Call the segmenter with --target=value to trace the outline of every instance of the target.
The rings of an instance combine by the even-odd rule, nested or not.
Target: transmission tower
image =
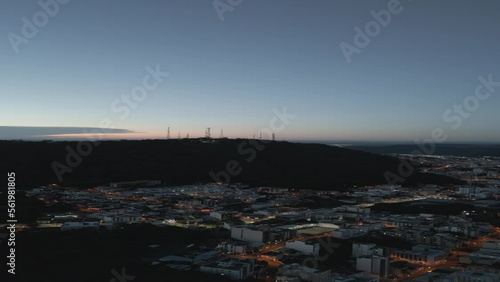
[[[167,139],[170,139],[170,127],[168,127],[167,132]]]

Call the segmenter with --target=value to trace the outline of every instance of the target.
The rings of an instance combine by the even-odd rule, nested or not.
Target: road
[[[262,247],[254,254],[228,254],[225,256],[236,258],[244,259],[253,258],[260,261],[266,261],[269,265],[270,268],[274,268],[276,269],[284,265],[284,263],[280,261],[275,256],[266,255],[266,253],[278,251],[286,246],[286,242],[290,242],[298,240],[303,241],[331,237],[331,232],[325,232],[320,234],[305,236],[301,236],[285,241],[273,243]]]
[[[429,272],[431,272],[439,268],[451,268],[456,267],[459,262],[459,257],[468,255],[473,252],[479,250],[484,242],[491,240],[495,237],[500,237],[500,228],[495,228],[495,233],[488,236],[486,236],[469,241],[469,246],[467,251],[461,250],[456,251],[452,251],[445,261],[439,264],[431,266],[424,266],[420,269],[414,272],[408,276],[402,277],[396,281],[405,281],[409,280],[414,279]]]
[[[277,251],[285,247],[287,242],[291,242],[299,240],[302,241],[318,239],[323,238],[331,237],[331,232],[325,232],[315,235],[301,236],[285,241],[280,242],[272,243],[269,245],[264,246],[259,249],[258,253],[260,254],[264,254],[264,253]]]

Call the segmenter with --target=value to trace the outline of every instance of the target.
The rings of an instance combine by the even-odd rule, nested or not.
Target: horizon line
[[[357,146],[360,145],[380,145],[384,146],[397,145],[419,145],[415,141],[375,140],[345,140],[323,139],[285,139],[275,140],[254,138],[242,137],[238,137],[232,138],[225,137],[221,138],[210,138],[210,140],[256,140],[272,142],[311,143],[317,143],[329,145]],[[93,142],[97,141],[101,142],[112,141],[182,141],[191,140],[208,139],[205,137],[198,137],[188,138],[182,137],[180,138],[142,138],[138,139],[128,138],[60,138],[53,139],[33,138],[26,138],[0,139],[0,141],[5,142],[73,142],[88,141]],[[437,145],[500,145],[500,141],[453,141],[449,142],[444,142],[434,143]]]

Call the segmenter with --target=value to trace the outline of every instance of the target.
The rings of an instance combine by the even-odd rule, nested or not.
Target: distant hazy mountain
[[[304,144],[284,142],[272,142],[264,144],[257,140],[223,139],[216,142],[207,142],[198,139],[190,140],[106,141],[92,147],[89,155],[78,157],[74,150],[86,155],[89,143],[67,142],[42,142],[0,141],[0,154],[2,158],[0,169],[5,172],[12,171],[16,172],[18,184],[24,187],[59,182],[53,167],[55,165],[63,179],[62,185],[88,186],[106,184],[110,182],[131,180],[158,179],[167,184],[189,184],[203,182],[216,182],[210,173],[222,181],[226,181],[225,176],[230,175],[230,182],[240,182],[252,185],[278,186],[292,188],[327,189],[338,190],[355,185],[387,184],[383,173],[390,171],[397,174],[400,161],[395,158],[348,149],[320,144]],[[428,183],[456,183],[457,180],[437,175],[415,172],[403,184]]]
[[[435,155],[449,155],[469,157],[476,157],[487,156],[500,157],[500,144],[494,145],[460,144],[436,144],[432,154]],[[425,152],[425,150],[431,150],[432,146],[426,145],[428,149],[421,149],[415,144],[411,145],[399,145],[377,146],[350,146],[349,148],[362,151],[380,154],[410,154],[416,150]]]

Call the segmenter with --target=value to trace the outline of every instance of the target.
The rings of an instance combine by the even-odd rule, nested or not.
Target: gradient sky
[[[466,97],[474,94],[480,76],[492,75],[494,81],[500,81],[500,1],[440,0],[401,1],[402,12],[392,16],[391,22],[348,63],[339,47],[340,42],[353,43],[355,25],[361,28],[374,19],[369,11],[387,9],[388,0],[340,1],[244,0],[220,21],[211,0],[129,1],[73,0],[60,8],[57,14],[15,53],[7,35],[12,32],[22,36],[23,16],[31,20],[40,7],[36,1],[3,1],[0,5],[0,93],[2,100],[0,119],[0,138],[29,138],[30,134],[75,134],[74,130],[53,130],[53,127],[99,127],[103,119],[111,120],[121,138],[164,138],[170,126],[172,138],[189,133],[191,137],[202,136],[206,127],[212,127],[212,135],[219,136],[221,127],[227,137],[248,137],[268,126],[274,116],[273,109],[286,109],[297,117],[277,135],[278,139],[401,141],[429,138],[434,128],[441,127],[450,137],[448,141],[500,142],[500,87],[456,129],[443,120],[443,114],[455,104],[462,104]],[[113,101],[142,83],[147,66],[157,66],[170,75],[124,119],[110,108]],[[47,131],[37,129],[20,136],[11,127],[49,127]]]

